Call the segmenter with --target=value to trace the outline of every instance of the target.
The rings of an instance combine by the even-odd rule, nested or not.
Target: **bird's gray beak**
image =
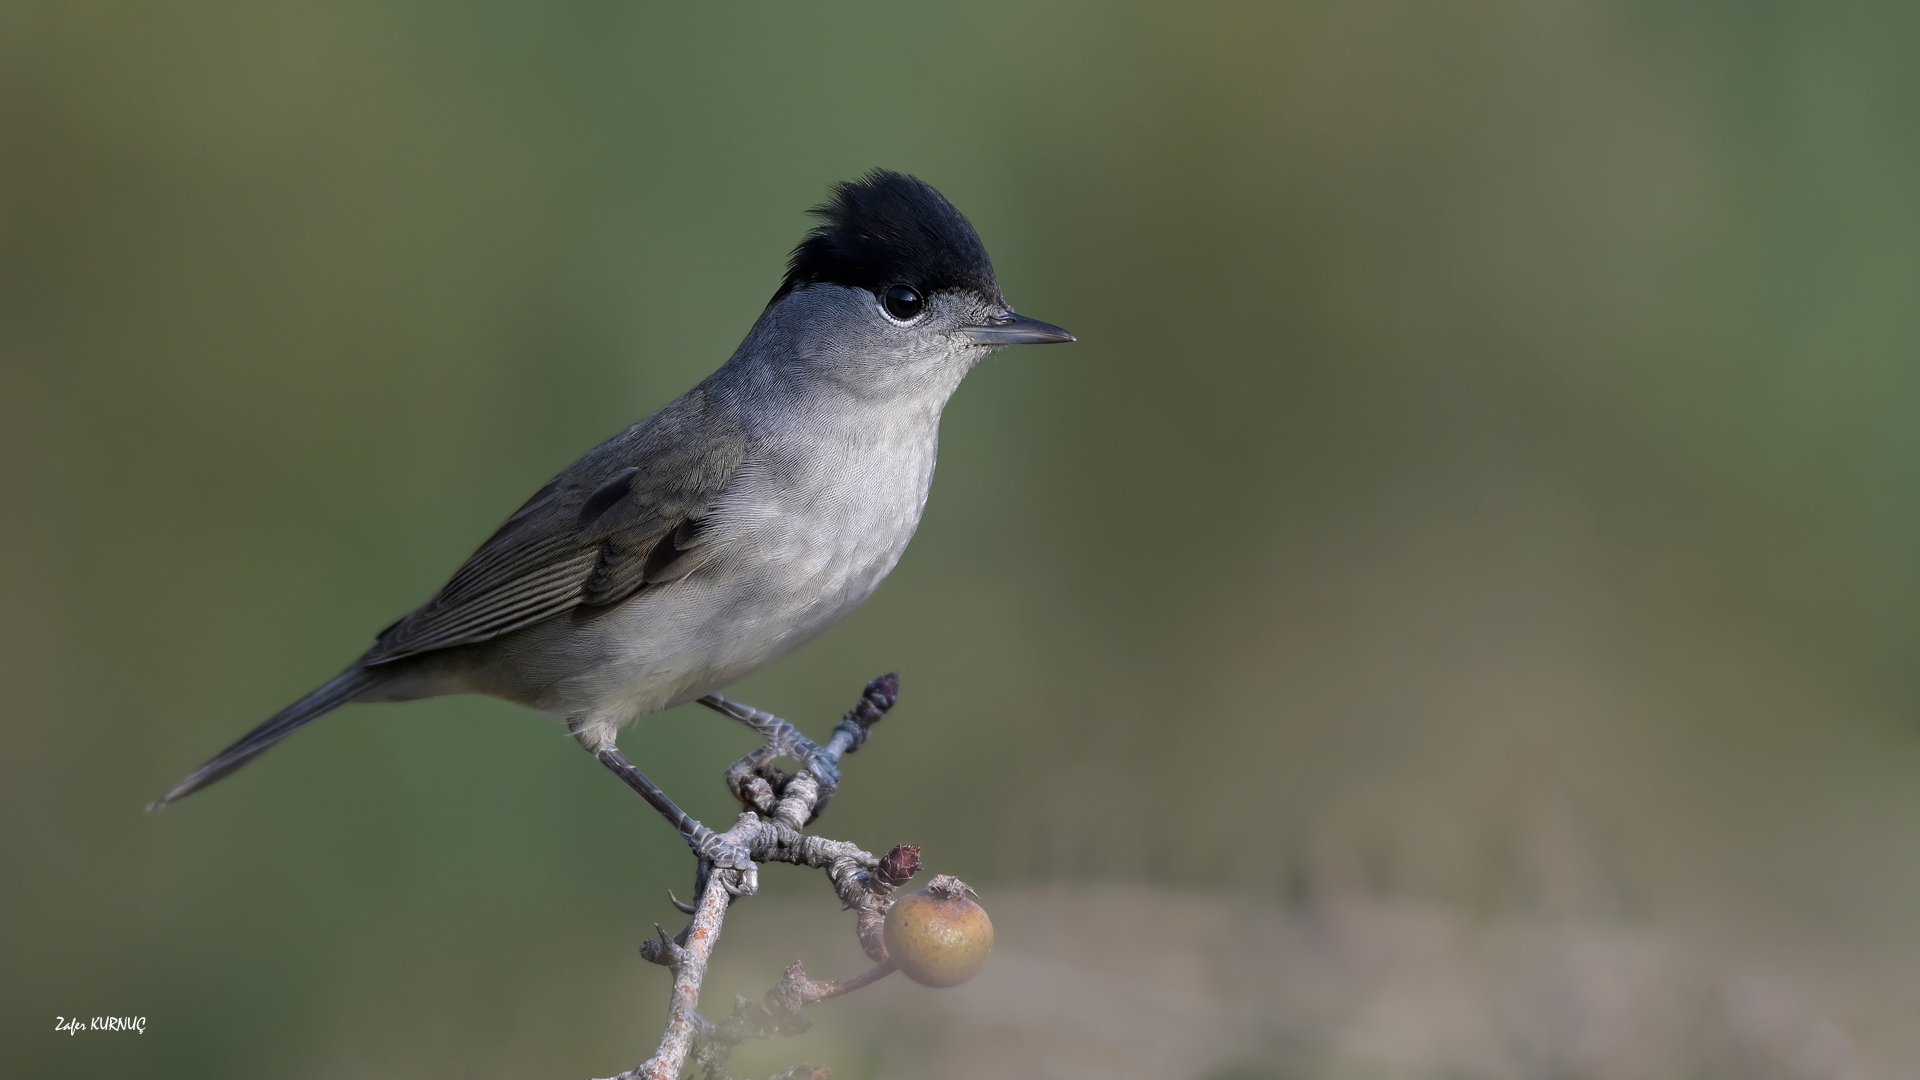
[[[1076,340],[1072,334],[1057,326],[1015,314],[1009,310],[983,324],[960,328],[956,333],[972,344],[996,346],[1027,343],[1036,344],[1071,342]]]

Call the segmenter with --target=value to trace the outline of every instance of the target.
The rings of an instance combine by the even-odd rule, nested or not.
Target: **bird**
[[[830,187],[772,297],[730,358],[694,388],[591,450],[537,491],[486,540],[429,600],[375,635],[372,645],[344,670],[246,733],[150,804],[154,811],[224,778],[311,722],[346,704],[403,702],[454,694],[488,694],[563,721],[573,738],[665,816],[702,861],[751,883],[749,854],[686,814],[618,750],[619,730],[650,714],[698,701],[777,736],[829,786],[838,776],[784,720],[720,697],[717,691],[781,659],[837,622],[872,594],[899,561],[922,517],[934,473],[941,412],[968,372],[1003,346],[1075,341],[1064,329],[1014,312],[1002,293],[987,252],[972,224],[932,186],[903,172],[877,169]]]

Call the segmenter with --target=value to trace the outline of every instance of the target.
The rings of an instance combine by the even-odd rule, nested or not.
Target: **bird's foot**
[[[751,895],[757,891],[757,866],[747,849],[722,837],[703,825],[696,825],[694,832],[688,839],[689,845],[697,856],[712,865],[715,880],[733,896]]]
[[[840,772],[836,764],[816,744],[795,732],[789,745],[783,747],[783,753],[800,764],[815,777],[820,787],[820,800],[823,804],[837,789],[840,778]]]
[[[760,734],[765,741],[763,748],[741,760],[741,777],[770,762],[772,758],[782,756],[795,760],[814,776],[820,785],[823,798],[831,795],[838,785],[839,773],[836,763],[819,745],[803,735],[790,723],[774,715],[716,694],[710,694],[698,699],[699,703],[745,724]],[[730,778],[730,785],[735,787],[735,795],[741,795],[737,780]]]

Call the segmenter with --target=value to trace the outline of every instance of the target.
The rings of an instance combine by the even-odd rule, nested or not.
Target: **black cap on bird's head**
[[[904,288],[917,297],[946,292],[968,292],[999,312],[980,325],[963,328],[970,343],[984,345],[1072,341],[1072,336],[1060,328],[1016,315],[1007,307],[983,244],[967,219],[934,188],[915,177],[877,167],[858,179],[833,185],[829,201],[809,211],[822,221],[792,251],[783,283],[769,302],[770,307],[803,285],[826,283],[867,290],[884,299]]]
[[[858,179],[833,185],[830,201],[809,211],[821,221],[791,253],[786,277],[772,302],[807,284],[830,283],[878,292],[896,284],[909,285],[926,294],[965,289],[992,301],[1001,299],[991,263],[979,237],[967,219],[931,186],[911,176],[876,168]]]

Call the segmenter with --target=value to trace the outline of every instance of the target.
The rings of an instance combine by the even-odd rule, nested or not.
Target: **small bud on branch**
[[[882,884],[892,887],[903,885],[917,873],[920,867],[920,847],[916,845],[896,845],[881,859],[875,875]]]

